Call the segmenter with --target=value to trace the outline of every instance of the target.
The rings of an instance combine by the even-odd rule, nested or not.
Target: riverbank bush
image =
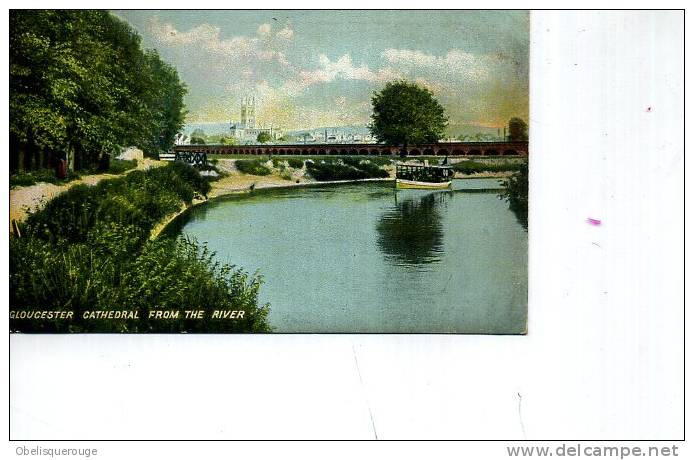
[[[454,171],[466,174],[480,173],[487,172],[491,173],[496,172],[506,172],[519,171],[523,164],[518,162],[488,163],[465,160],[452,165]]]
[[[268,167],[264,165],[262,161],[257,159],[249,159],[247,160],[236,160],[236,168],[241,172],[245,174],[260,176],[264,176],[268,175],[272,172]]]
[[[270,330],[266,319],[269,306],[257,306],[257,295],[261,282],[260,277],[216,262],[213,254],[203,245],[182,238],[149,240],[152,228],[166,216],[192,200],[209,192],[209,183],[191,167],[181,163],[173,163],[164,167],[134,172],[122,178],[103,181],[94,186],[79,185],[58,196],[19,225],[20,233],[10,238],[10,311],[35,310],[74,311],[73,321],[11,319],[11,330],[26,332],[259,332]],[[101,319],[82,320],[84,311],[137,310],[139,320]],[[245,311],[243,319],[212,320],[212,310],[228,310]],[[179,311],[179,319],[148,319],[148,311],[163,310]],[[185,319],[183,310],[204,310],[204,319]]]
[[[307,171],[313,178],[319,181],[350,180],[373,178],[384,178],[389,177],[389,173],[366,159],[355,157],[343,157],[338,159],[327,159],[311,163],[307,163]]]
[[[300,169],[303,168],[304,162],[303,160],[296,158],[289,158],[286,160],[289,166],[296,169]]]
[[[514,174],[503,182],[505,189],[501,196],[502,198],[506,199],[509,204],[509,209],[514,212],[518,221],[522,224],[526,230],[528,226],[528,163],[522,163],[519,168],[518,172]]]

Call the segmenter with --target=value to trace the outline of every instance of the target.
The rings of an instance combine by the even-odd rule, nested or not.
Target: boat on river
[[[445,165],[429,165],[426,161],[424,165],[418,164],[404,164],[396,165],[396,189],[445,189],[450,187],[453,174],[453,170],[451,166]]]

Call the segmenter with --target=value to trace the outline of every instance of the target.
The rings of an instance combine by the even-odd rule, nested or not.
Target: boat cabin
[[[442,183],[450,181],[453,176],[453,169],[449,166],[439,166],[419,165],[404,164],[400,165],[396,165],[396,178],[405,180],[429,183]]]

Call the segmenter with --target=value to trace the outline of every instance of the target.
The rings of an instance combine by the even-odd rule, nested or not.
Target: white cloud
[[[155,16],[149,23],[149,30],[156,41],[164,44],[176,46],[194,46],[199,49],[221,57],[251,62],[255,59],[259,59],[263,61],[275,61],[288,68],[289,64],[283,52],[273,48],[269,42],[258,37],[239,36],[225,39],[221,39],[220,28],[206,24],[202,24],[184,32],[179,31],[170,23],[163,23]],[[270,34],[271,30],[270,24],[263,24],[258,27],[258,35],[262,37]]]
[[[298,80],[290,83],[290,87],[295,91],[300,91],[310,86],[321,83],[328,83],[338,79],[349,80],[361,80],[369,82],[381,83],[387,81],[399,78],[400,74],[391,68],[384,68],[373,71],[365,63],[355,67],[349,54],[345,54],[333,62],[326,54],[321,54],[318,59],[319,65],[318,69],[300,71]]]
[[[445,55],[439,56],[428,54],[418,50],[402,49],[394,49],[390,48],[383,51],[380,55],[390,64],[411,71],[421,71],[435,73],[448,78],[477,79],[488,78],[490,58],[486,56],[480,56],[457,49],[449,50]]]

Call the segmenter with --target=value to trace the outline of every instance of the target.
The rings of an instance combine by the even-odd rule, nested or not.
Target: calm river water
[[[191,210],[180,232],[207,243],[221,261],[234,264],[249,271],[259,270],[264,279],[259,301],[271,303],[270,323],[278,332],[494,333],[523,333],[527,316],[527,234],[498,193],[499,181],[494,179],[454,180],[453,191],[394,190],[392,183],[369,183],[260,191],[211,202]]]

